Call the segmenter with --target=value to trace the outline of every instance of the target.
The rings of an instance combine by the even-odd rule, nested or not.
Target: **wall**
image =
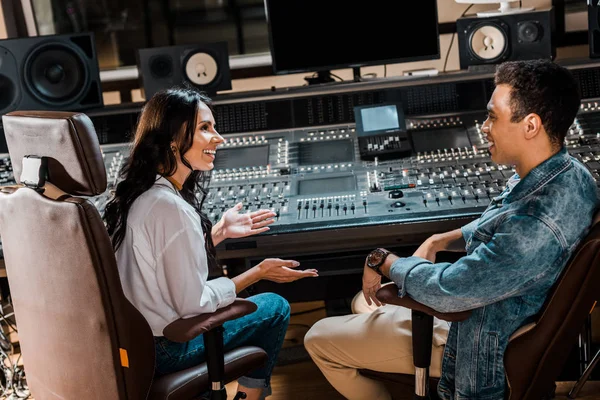
[[[4,20],[4,16],[3,12],[2,1],[0,0],[0,39],[5,39],[7,38],[7,34]]]

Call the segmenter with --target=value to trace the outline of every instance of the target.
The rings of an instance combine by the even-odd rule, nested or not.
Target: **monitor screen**
[[[308,195],[325,194],[340,192],[354,191],[357,187],[357,184],[355,176],[344,176],[340,177],[336,177],[315,179],[298,180],[298,194],[304,196]]]
[[[449,129],[437,130],[422,130],[414,131],[412,134],[413,147],[415,152],[421,152],[434,151],[440,149],[444,149],[471,148],[471,143],[466,128],[447,128]]]
[[[357,136],[372,136],[395,132],[406,132],[406,124],[403,109],[401,103],[391,103],[389,104],[383,104],[363,106],[358,106],[354,108]]]
[[[324,71],[336,68],[346,68],[440,58],[437,6],[437,0],[400,1],[376,0],[360,3],[337,0],[265,0],[269,30],[270,46],[274,72],[280,74],[311,71]]]
[[[361,110],[361,113],[363,121],[363,127],[365,131],[386,130],[395,129],[399,129],[398,112],[396,106],[387,106],[366,108]]]
[[[214,169],[224,169],[231,168],[235,169],[244,167],[263,166],[268,165],[269,157],[269,145],[263,145],[259,146],[233,148],[218,149],[214,163]]]
[[[299,151],[299,165],[330,164],[334,163],[354,161],[354,148],[352,140],[336,140],[334,141],[304,142],[299,143],[298,147]]]

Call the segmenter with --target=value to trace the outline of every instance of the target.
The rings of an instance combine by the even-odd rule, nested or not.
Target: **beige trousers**
[[[306,348],[313,360],[334,388],[349,400],[391,400],[390,394],[381,382],[366,378],[357,373],[357,369],[363,368],[385,372],[415,374],[412,356],[411,317],[411,310],[393,305],[368,306],[361,291],[353,299],[351,315],[325,318],[314,324],[307,334],[304,343]],[[449,327],[448,323],[434,318],[434,327],[430,376],[440,377],[441,361]]]

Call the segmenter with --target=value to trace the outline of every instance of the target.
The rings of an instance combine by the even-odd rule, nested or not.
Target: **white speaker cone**
[[[479,27],[472,33],[470,41],[470,47],[473,54],[483,60],[493,60],[501,56],[506,49],[507,43],[506,37],[502,31],[497,27],[493,25],[483,25]]]
[[[189,58],[185,67],[186,75],[188,80],[197,85],[207,85],[214,81],[218,72],[218,67],[215,59],[210,55],[206,53],[196,53]]]

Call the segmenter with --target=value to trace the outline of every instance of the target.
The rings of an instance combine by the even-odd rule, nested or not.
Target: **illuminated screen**
[[[432,131],[414,131],[412,134],[413,147],[414,151],[418,152],[435,151],[433,150],[443,149],[471,147],[466,128],[454,128],[452,129],[448,129]]]
[[[399,128],[399,124],[397,107],[392,105],[379,107],[367,108],[361,110],[362,118],[362,126],[364,131],[375,131],[393,129]]]
[[[324,194],[337,192],[352,191],[357,189],[356,180],[354,176],[346,176],[342,177],[338,177],[321,179],[307,180],[302,180],[298,182],[298,194],[303,195]]]
[[[354,112],[356,123],[356,132],[358,137],[374,136],[396,132],[406,132],[406,123],[403,109],[401,103],[396,104],[388,104],[361,106],[354,107]]]
[[[236,148],[218,149],[214,164],[216,169],[236,168],[258,166],[266,166],[269,162],[269,145],[260,145],[262,146],[244,147]]]
[[[336,140],[334,141],[304,142],[299,143],[299,164],[302,165],[327,164],[354,161],[354,148],[352,140]]]

